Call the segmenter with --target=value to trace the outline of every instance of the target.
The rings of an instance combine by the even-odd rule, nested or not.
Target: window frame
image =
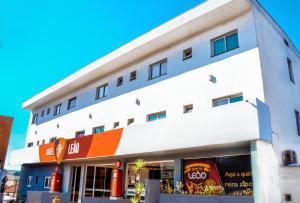
[[[124,82],[124,80],[123,76],[121,76],[117,78],[117,87],[122,86]]]
[[[157,121],[163,119],[164,119],[168,116],[167,115],[166,109],[165,111],[161,111],[154,113],[148,114],[146,117],[146,121],[148,122],[152,122]],[[154,120],[148,119],[152,116],[156,116],[156,119]],[[160,118],[160,115],[164,115],[164,117],[162,118]]]
[[[239,38],[239,34],[238,29],[234,29],[236,30],[233,30],[224,34],[214,38],[210,40],[211,48],[211,57],[214,57],[234,50],[240,48]],[[227,38],[234,35],[237,34],[237,40],[238,44],[237,47],[234,48],[229,50],[227,48]],[[224,39],[224,52],[216,54],[215,55],[214,42],[215,42],[221,39]]]
[[[26,187],[31,188],[32,186],[32,177],[34,176],[27,176],[26,183]]]
[[[106,83],[102,85],[97,87],[96,90],[96,94],[95,98],[96,100],[106,97],[108,94],[108,83]],[[103,90],[103,93],[105,94],[101,95],[100,96],[100,92],[103,87],[104,92]]]
[[[54,110],[54,114],[52,115],[56,116],[61,114],[62,103],[58,103],[60,104],[55,105]],[[58,112],[58,110],[59,110],[59,111]]]
[[[102,126],[93,127],[92,131],[94,135],[95,134],[102,133],[105,131],[105,125],[100,125]],[[98,128],[102,128],[104,130],[100,132],[96,132],[97,127]]]
[[[130,76],[129,81],[133,81],[137,79],[137,71],[136,70],[131,72],[130,71]]]
[[[43,188],[45,189],[49,189],[51,187],[52,177],[50,176],[45,176],[44,181]],[[46,186],[46,181],[49,180],[48,184],[49,183],[50,184]]]
[[[295,80],[293,68],[293,64],[290,58],[287,58],[287,62],[289,75],[289,78],[292,83],[295,84]]]
[[[168,74],[168,67],[167,67],[166,72],[167,73],[162,73],[162,64],[166,63],[166,66],[168,63],[168,61],[166,57],[165,59],[163,59],[154,63],[149,65],[148,72],[148,80],[152,80]],[[159,64],[159,75],[155,77],[153,77],[153,71],[152,71],[154,66],[156,65]]]
[[[74,97],[68,100],[68,105],[67,110],[69,110],[75,108],[76,108],[77,98],[78,97]],[[75,102],[74,105],[71,106],[72,103],[70,102]]]
[[[239,102],[244,101],[244,94],[242,93],[237,93],[239,94],[234,94],[222,97],[212,99],[212,106],[213,108],[222,106],[231,104]],[[219,105],[216,105],[215,102],[220,101],[222,100],[227,100],[227,103]],[[242,97],[242,100],[236,101],[232,101],[233,98],[239,98],[237,97]]]
[[[33,124],[37,124],[38,117],[38,113],[37,113],[33,114],[33,115],[31,123],[33,126]]]
[[[193,54],[193,50],[191,46],[190,48],[188,48],[184,50],[183,51],[183,61],[188,59],[192,58]],[[190,55],[186,55],[186,53],[187,53],[190,52]]]

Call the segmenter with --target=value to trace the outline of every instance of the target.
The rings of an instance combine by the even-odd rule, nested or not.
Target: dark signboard
[[[184,181],[185,187],[187,192],[192,193],[200,193],[205,190],[206,187],[211,186],[217,186],[223,189],[226,195],[252,195],[252,178],[251,163],[251,159],[250,155],[242,155],[238,156],[230,156],[214,158],[192,159],[188,160],[184,160]]]

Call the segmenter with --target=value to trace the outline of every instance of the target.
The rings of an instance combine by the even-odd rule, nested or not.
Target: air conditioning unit
[[[293,164],[296,164],[297,162],[297,156],[295,151],[291,150],[287,150],[283,152],[283,165],[286,166]]]

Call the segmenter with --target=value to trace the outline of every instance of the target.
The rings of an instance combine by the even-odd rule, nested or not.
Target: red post
[[[54,173],[52,174],[52,178],[50,191],[53,192],[61,192],[61,188],[62,176],[60,172],[59,174],[59,167],[57,166]]]
[[[119,161],[117,161],[116,166],[117,168],[112,170],[111,190],[111,198],[119,198],[123,197],[122,184],[123,176],[123,172],[120,168],[121,166],[121,162]]]

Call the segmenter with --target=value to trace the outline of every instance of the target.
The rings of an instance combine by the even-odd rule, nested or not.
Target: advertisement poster
[[[251,160],[250,155],[242,155],[238,156],[231,156],[212,158],[196,159],[184,160],[183,165],[184,169],[183,171],[185,188],[188,193],[195,194],[203,194],[207,189],[216,190],[221,190],[227,195],[252,195],[252,181]]]

